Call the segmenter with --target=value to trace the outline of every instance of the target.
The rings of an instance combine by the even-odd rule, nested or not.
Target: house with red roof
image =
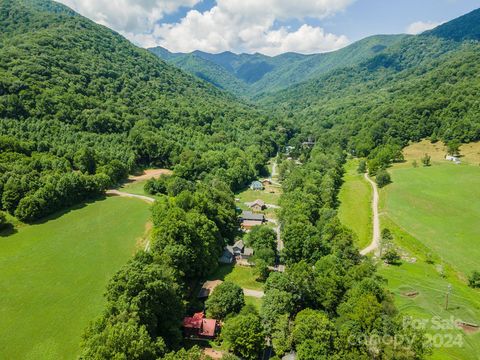
[[[185,317],[183,321],[183,325],[184,333],[185,337],[193,338],[197,337],[204,338],[214,338],[218,330],[219,325],[217,320],[213,319],[209,319],[205,318],[205,314],[202,312],[198,312],[200,313],[196,313],[191,317]]]

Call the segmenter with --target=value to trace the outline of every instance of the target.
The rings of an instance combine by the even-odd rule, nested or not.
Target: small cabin
[[[257,200],[250,204],[250,208],[255,212],[260,212],[266,208],[266,206],[265,202],[259,199],[257,199]]]

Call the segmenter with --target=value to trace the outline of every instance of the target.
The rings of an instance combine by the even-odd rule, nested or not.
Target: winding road
[[[363,255],[367,255],[374,250],[377,256],[380,244],[380,224],[378,206],[379,198],[378,189],[376,183],[365,173],[364,175],[366,180],[369,182],[372,187],[373,191],[372,208],[373,220],[373,224],[372,241],[370,245],[359,252]]]

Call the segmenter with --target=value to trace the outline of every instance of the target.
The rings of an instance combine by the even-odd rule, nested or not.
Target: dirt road
[[[379,197],[378,190],[376,183],[365,173],[365,179],[371,184],[373,191],[372,207],[373,223],[372,241],[371,244],[360,252],[363,256],[373,251],[377,254],[379,249],[380,243],[380,226],[378,206]]]
[[[247,289],[244,288],[243,291],[245,296],[248,296],[258,298],[262,298],[264,296],[264,292],[262,291]]]
[[[114,189],[110,189],[112,190],[107,190],[106,193],[107,195],[116,196],[126,197],[131,198],[136,198],[145,201],[149,203],[154,203],[155,201],[155,199],[147,196],[139,195],[128,193],[122,192],[118,190]]]

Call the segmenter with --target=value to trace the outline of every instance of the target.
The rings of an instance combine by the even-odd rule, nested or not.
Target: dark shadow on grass
[[[7,224],[6,228],[1,231],[0,232],[0,237],[7,237],[15,234],[19,231],[11,224]]]
[[[30,225],[38,225],[46,223],[49,221],[57,219],[73,211],[81,209],[87,206],[87,205],[92,204],[99,201],[103,201],[107,199],[107,195],[102,195],[95,198],[88,199],[69,207],[58,211],[52,214],[48,215],[41,219],[31,222],[27,223]]]
[[[233,271],[235,264],[221,264],[223,265],[219,265],[217,269],[212,274],[208,276],[207,280],[220,280],[224,281],[227,275],[231,273]]]

